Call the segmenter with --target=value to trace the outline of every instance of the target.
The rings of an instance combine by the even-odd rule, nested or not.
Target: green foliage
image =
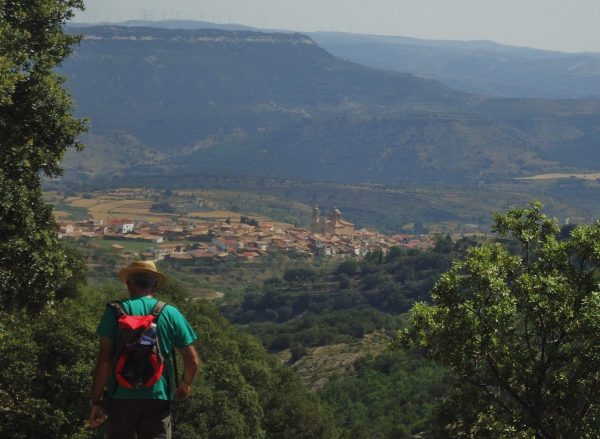
[[[355,339],[361,339],[367,334],[383,329],[394,330],[400,326],[399,319],[369,307],[359,306],[355,308],[349,307],[337,310],[324,310],[319,312],[311,311],[299,318],[280,323],[269,322],[248,324],[244,329],[259,338],[270,351],[277,352],[298,344],[306,346],[321,346],[331,344],[348,342]],[[267,310],[266,317],[278,318],[280,312],[288,312],[285,308],[277,311]],[[287,315],[292,318],[292,313]]]
[[[353,276],[357,274],[358,272],[358,262],[354,259],[351,258],[346,260],[339,264],[336,270],[336,273],[341,274],[345,274],[349,276]]]
[[[334,343],[343,343],[362,338],[367,334],[380,330],[394,331],[400,327],[400,315],[405,312],[417,301],[428,300],[430,291],[439,275],[450,267],[451,258],[463,254],[471,241],[466,239],[455,242],[444,238],[446,247],[441,254],[438,250],[407,252],[399,248],[394,248],[384,257],[381,253],[373,252],[365,260],[347,259],[331,266],[325,266],[318,269],[299,266],[285,270],[283,279],[276,277],[264,280],[261,291],[248,291],[239,304],[235,303],[222,306],[221,311],[231,321],[259,338],[268,349],[275,352],[295,346],[321,346]]]
[[[314,279],[316,275],[316,272],[309,268],[301,267],[299,268],[292,268],[285,270],[283,278],[286,282],[290,282],[307,281]]]
[[[353,364],[352,375],[332,380],[319,392],[320,397],[332,410],[343,437],[355,439],[365,438],[408,438],[427,430],[433,413],[433,401],[446,393],[446,375],[441,367],[430,364],[414,353],[387,352],[375,357],[364,357]]]
[[[205,302],[190,301],[180,307],[194,327],[198,328],[200,341],[198,347],[203,366],[199,381],[195,386],[201,391],[184,404],[180,405],[176,414],[177,421],[175,437],[187,438],[186,432],[193,431],[200,437],[230,438],[235,437],[291,437],[289,431],[302,430],[305,438],[336,437],[330,415],[319,405],[318,401],[305,390],[297,378],[271,357],[267,356],[258,342],[250,336],[239,333],[218,313],[217,309]]]
[[[302,439],[317,438],[330,439],[337,438],[338,434],[331,416],[326,410],[315,395],[298,390],[302,388],[291,371],[283,369],[277,379],[278,390],[269,401],[267,406],[268,414],[265,418],[265,425],[270,437],[292,439],[298,438]]]
[[[240,223],[244,224],[248,224],[248,225],[257,227],[259,224],[256,219],[246,216],[242,215],[240,218]]]
[[[297,437],[290,434],[301,430],[306,438],[337,437],[331,417],[320,404],[318,399],[308,393],[293,374],[266,353],[255,339],[237,331],[221,317],[216,308],[205,302],[192,300],[181,286],[170,278],[158,297],[180,308],[197,331],[200,339],[197,346],[202,362],[201,370],[190,399],[174,406],[174,438],[233,438]],[[93,290],[83,286],[75,299],[65,299],[45,308],[35,319],[25,319],[20,313],[4,314],[0,328],[0,354],[4,360],[0,364],[0,436],[15,438],[46,437],[99,437],[103,431],[93,432],[83,428],[89,409],[87,401],[97,347],[96,327],[107,302],[124,294],[113,289]]]
[[[95,319],[72,301],[67,300],[46,308],[34,319],[27,319],[21,314],[4,314],[0,331],[0,354],[3,359],[0,368],[0,436],[16,438],[47,437],[67,437],[81,429],[88,412],[87,402],[91,380],[91,372],[94,365],[96,346],[94,332]]]
[[[440,253],[450,253],[452,249],[453,245],[452,239],[448,234],[444,237],[437,235],[436,237],[434,250]]]
[[[42,0],[35,2],[0,1],[0,3],[0,163],[0,291],[0,309],[10,310],[23,309],[38,312],[73,275],[72,259],[65,255],[58,241],[51,209],[43,202],[40,187],[40,175],[56,176],[61,174],[59,163],[68,147],[81,148],[76,139],[84,130],[84,123],[71,117],[72,101],[62,87],[64,81],[53,71],[70,52],[72,45],[78,41],[77,37],[64,34],[63,28],[66,21],[73,16],[73,9],[83,7],[80,0]]]
[[[468,257],[454,263],[452,269],[444,274],[433,290],[434,305],[416,304],[410,314],[411,327],[400,335],[403,346],[421,345],[432,358],[449,368],[456,376],[456,388],[439,411],[437,434],[444,437],[593,437],[597,435],[600,403],[599,381],[600,353],[600,301],[597,290],[599,261],[600,222],[574,228],[569,239],[560,241],[557,222],[541,213],[541,203],[534,202],[527,208],[513,209],[496,217],[494,231],[518,244],[517,252],[510,252],[501,243],[487,244],[470,251]]]
[[[308,349],[304,346],[300,344],[296,344],[292,346],[291,345],[290,352],[291,356],[290,361],[292,364],[298,361],[299,359],[308,354]]]
[[[167,213],[175,213],[176,210],[174,206],[173,206],[167,202],[160,202],[156,203],[153,203],[150,208],[151,213],[152,212]]]

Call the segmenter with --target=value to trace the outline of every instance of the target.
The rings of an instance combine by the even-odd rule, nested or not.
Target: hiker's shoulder
[[[165,307],[164,307],[162,312],[169,315],[176,316],[182,316],[182,314],[179,309],[175,306],[168,303],[166,303]]]
[[[162,313],[166,315],[167,319],[168,320],[177,325],[187,325],[187,319],[183,313],[174,305],[167,304],[164,309]]]
[[[111,307],[115,305],[121,305],[127,302],[131,298],[120,298],[122,299],[117,299],[111,300],[108,302],[106,302],[106,306],[109,307]]]
[[[118,314],[121,310],[125,312],[128,312],[124,309],[124,305],[127,300],[126,298],[122,299],[116,299],[106,303],[105,306],[104,315],[113,315]]]

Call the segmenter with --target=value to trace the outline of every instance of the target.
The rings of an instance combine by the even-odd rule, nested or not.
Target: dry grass
[[[70,213],[62,211],[56,210],[53,211],[53,212],[55,219],[60,220],[66,220],[72,217],[72,216]]]
[[[66,203],[74,207],[86,209],[92,218],[101,219],[107,221],[117,218],[126,218],[134,220],[141,220],[151,222],[161,222],[170,219],[175,219],[180,216],[177,214],[158,213],[149,211],[153,203],[151,200],[128,199],[114,199],[109,196],[99,196],[93,199],[87,199],[80,197],[70,197],[65,200]],[[232,223],[239,222],[240,216],[244,215],[255,219],[260,223],[272,223],[272,220],[265,216],[247,213],[224,210],[218,210],[207,212],[192,212],[184,216],[192,219],[210,221],[224,221],[229,218]],[[277,227],[289,227],[289,224],[281,223],[273,223]],[[188,191],[180,191],[181,194]]]
[[[74,207],[85,208],[91,217],[99,219],[107,220],[126,217],[135,220],[143,220],[153,222],[160,222],[173,215],[163,214],[158,215],[150,210],[152,202],[144,200],[132,200],[128,199],[122,200],[116,200],[101,196],[93,199],[86,199],[79,197],[70,197],[65,200],[68,204]]]
[[[237,212],[222,210],[214,210],[216,211],[204,212],[191,212],[186,216],[193,218],[198,218],[215,221],[216,220],[224,220],[230,218],[232,222],[238,221],[241,214]]]
[[[69,197],[71,198],[67,198],[66,202],[70,205],[74,207],[90,208],[98,204],[100,201],[96,199],[87,199],[75,197]]]
[[[89,208],[90,216],[101,218],[113,218],[127,216],[133,216],[141,214],[150,214],[149,208],[152,203],[141,200],[105,200],[99,199],[97,203]]]
[[[298,374],[305,385],[314,391],[317,391],[324,387],[332,377],[343,375],[350,373],[351,365],[360,358],[370,354],[376,355],[382,352],[387,348],[389,341],[388,337],[380,333],[374,333],[365,335],[363,339],[350,344],[339,344],[310,348],[308,354],[291,366]],[[290,360],[290,353],[288,349],[278,354],[281,361],[286,362]]]
[[[533,176],[527,177],[521,177],[516,179],[521,180],[539,180],[562,179],[566,179],[571,178],[587,180],[595,180],[600,178],[600,173],[591,173],[587,174],[579,173],[566,174],[556,173],[552,173],[548,174],[541,174]]]
[[[204,212],[192,212],[185,215],[190,218],[207,221],[224,221],[230,219],[231,223],[235,223],[239,222],[241,216],[246,216],[256,220],[259,223],[271,223],[274,227],[285,228],[292,227],[292,224],[280,222],[275,222],[268,217],[244,212],[237,212],[222,210],[218,211]]]

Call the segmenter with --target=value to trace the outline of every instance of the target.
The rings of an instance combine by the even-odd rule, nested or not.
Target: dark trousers
[[[107,439],[133,439],[137,433],[137,439],[171,439],[171,422],[170,401],[160,400],[125,400],[114,399],[106,401],[105,410],[107,417]]]

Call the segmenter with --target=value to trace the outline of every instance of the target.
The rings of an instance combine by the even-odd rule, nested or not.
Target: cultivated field
[[[216,211],[202,212],[192,212],[187,214],[186,217],[202,220],[209,221],[224,221],[228,219],[232,222],[238,222],[241,216],[248,216],[256,220],[260,223],[267,222],[272,222],[272,220],[266,216],[250,214],[250,213],[227,211],[229,210],[214,210]]]
[[[586,174],[580,173],[565,174],[557,173],[553,173],[549,174],[541,174],[533,176],[527,177],[521,177],[516,179],[521,180],[541,180],[562,179],[566,179],[570,178],[588,180],[595,180],[600,178],[600,173],[590,173]]]
[[[140,220],[152,222],[159,222],[167,219],[172,216],[177,216],[170,214],[159,214],[150,211],[152,201],[142,200],[121,199],[117,200],[108,197],[100,196],[97,198],[90,199],[78,197],[70,197],[65,200],[68,205],[75,207],[86,209],[92,218],[108,221],[118,218],[126,218],[134,220]]]
[[[150,210],[155,201],[143,199],[117,199],[109,195],[97,195],[92,198],[76,196],[64,198],[57,197],[53,194],[48,194],[46,198],[58,208],[54,211],[56,219],[67,219],[73,216],[69,210],[75,210],[87,213],[90,218],[101,219],[106,223],[113,219],[124,218],[136,221],[159,222],[181,218],[187,218],[199,221],[225,221],[229,219],[232,223],[239,222],[241,216],[247,216],[256,220],[260,223],[271,223],[277,226],[290,226],[290,224],[274,222],[268,216],[229,210],[215,210],[184,213],[157,213]]]
[[[70,218],[71,216],[71,214],[67,212],[58,210],[54,210],[53,212],[54,216],[57,220],[66,220]]]

